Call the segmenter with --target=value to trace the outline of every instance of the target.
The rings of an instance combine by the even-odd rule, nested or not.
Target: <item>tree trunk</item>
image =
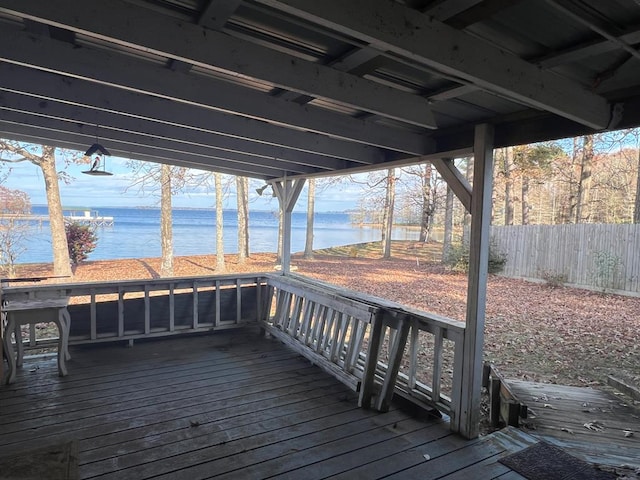
[[[214,173],[216,204],[216,272],[224,272],[226,268],[224,255],[223,214],[223,200],[222,177],[221,173]]]
[[[505,181],[505,188],[504,209],[505,207],[504,225],[513,225],[514,221],[514,209],[513,186],[513,177],[512,173],[513,169],[513,152],[511,147],[506,147],[504,150],[504,157],[503,170]]]
[[[386,192],[382,230],[382,248],[383,258],[387,259],[391,258],[391,237],[393,221],[393,214],[395,199],[395,169],[389,169],[387,173],[387,179]]]
[[[172,195],[171,172],[171,165],[162,163],[161,168],[161,230],[161,262],[160,273],[161,277],[166,277],[173,276],[173,248],[172,225]]]
[[[454,194],[452,189],[447,186],[447,189],[445,207],[444,232],[442,262],[447,263],[451,252],[453,232],[453,216]]]
[[[422,183],[422,203],[420,225],[419,241],[424,242],[428,241],[432,221],[433,207],[431,185],[432,167],[431,163],[427,163],[423,174]]]
[[[634,210],[633,223],[640,224],[640,148],[638,148],[637,156],[638,156],[637,174],[636,183],[636,193],[634,206]]]
[[[529,199],[529,179],[525,171],[522,177],[522,188],[521,192],[522,192],[521,198],[522,208],[522,225],[528,225],[530,220],[529,219],[530,208]]]
[[[43,150],[41,166],[45,183],[47,201],[49,213],[51,234],[53,253],[53,272],[54,276],[72,276],[72,271],[70,261],[63,214],[59,189],[55,158],[55,147],[43,146]]]
[[[304,257],[308,259],[313,258],[314,219],[315,201],[315,179],[311,177],[308,181],[307,221],[306,232],[306,237]]]
[[[580,176],[578,184],[576,203],[576,212],[575,223],[580,223],[583,221],[588,221],[590,215],[589,208],[589,196],[591,187],[592,167],[594,154],[593,145],[594,140],[592,135],[583,136],[583,146],[582,157],[580,167]]]
[[[578,138],[573,138],[572,161],[570,170],[569,187],[569,217],[567,220],[568,223],[576,223],[577,214],[578,196],[577,191],[579,188],[574,180],[575,166],[576,166],[579,149],[578,142]]]
[[[463,229],[462,242],[464,246],[469,246],[470,242],[471,218],[470,213],[464,208],[463,223]],[[470,185],[472,185],[473,181],[473,173],[474,157],[469,157],[465,160],[467,160],[466,172],[465,175]]]
[[[248,192],[247,185],[248,179],[245,177],[236,176],[237,203],[237,212],[238,234],[238,264],[244,264],[248,255]]]
[[[282,264],[283,254],[283,221],[284,221],[283,217],[283,213],[280,208],[278,211],[278,229],[277,252],[276,264],[280,265]]]

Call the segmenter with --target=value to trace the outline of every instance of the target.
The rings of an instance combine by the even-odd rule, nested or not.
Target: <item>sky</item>
[[[140,207],[159,207],[159,194],[154,192],[142,192],[136,187],[132,186],[133,178],[131,170],[127,165],[128,159],[106,157],[106,170],[112,172],[114,176],[93,176],[82,174],[82,170],[88,170],[88,165],[69,164],[64,171],[71,177],[70,183],[59,182],[63,207]],[[17,163],[0,165],[0,178],[10,167],[10,172],[2,185],[7,188],[25,191],[29,196],[32,205],[46,205],[44,181],[40,168],[28,162]],[[362,194],[362,186],[357,184],[345,184],[317,190],[315,212],[337,212],[356,208]],[[211,188],[201,187],[189,187],[185,191],[174,195],[172,205],[176,208],[215,208],[215,197]],[[278,206],[277,199],[271,195],[271,190],[267,189],[262,197],[255,194],[255,189],[265,184],[261,180],[250,179],[250,210],[276,210]],[[235,182],[230,182],[226,196],[224,208],[236,209]],[[306,185],[295,207],[295,211],[305,211],[307,202]],[[58,170],[64,163],[58,158]]]

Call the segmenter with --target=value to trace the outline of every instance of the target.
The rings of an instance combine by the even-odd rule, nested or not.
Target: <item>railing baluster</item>
[[[460,432],[461,426],[461,413],[462,377],[462,373],[464,350],[464,337],[462,336],[455,341],[454,354],[454,364],[453,381],[451,398],[450,425],[451,430],[455,432]]]
[[[144,333],[149,335],[150,331],[150,295],[149,285],[145,285],[144,290]]]
[[[419,334],[420,332],[417,321],[413,320],[411,323],[410,342],[409,355],[409,362],[410,360],[408,375],[408,387],[413,390],[416,386],[416,379],[418,363],[419,343]]]
[[[374,382],[381,342],[384,337],[384,311],[378,310],[372,320],[371,335],[369,341],[369,346],[367,354],[359,399],[359,406],[366,409],[370,408],[373,394],[374,394]]]
[[[124,337],[124,290],[119,287],[118,290],[118,328],[117,337]]]
[[[219,280],[215,280],[215,311],[214,326],[219,326],[221,318],[221,284]]]
[[[313,314],[315,307],[315,302],[308,300],[305,301],[304,310],[302,323],[301,325],[299,337],[305,345],[309,345],[310,333],[312,329],[312,324]]]
[[[326,319],[328,311],[328,307],[324,305],[320,305],[318,309],[316,323],[314,330],[313,339],[315,343],[315,352],[320,353],[322,349],[324,335],[324,331],[326,323]]]
[[[194,280],[192,287],[192,328],[197,330],[199,321],[199,309],[198,286],[198,282]]]
[[[303,309],[304,297],[300,296],[296,296],[295,301],[293,307],[291,320],[290,324],[290,328],[289,332],[294,338],[298,338],[299,333],[299,329],[301,326],[301,320]]]
[[[95,340],[97,337],[97,330],[96,299],[96,295],[95,290],[92,289],[90,295],[90,336],[91,340]]]
[[[241,280],[236,278],[236,324],[241,324],[242,320],[242,295]]]
[[[175,330],[175,300],[174,287],[174,283],[170,283],[169,286],[169,331],[172,332]]]
[[[436,328],[434,339],[434,353],[433,364],[432,387],[432,395],[433,401],[438,402],[440,399],[441,382],[442,370],[443,346],[443,332],[441,328]]]
[[[340,339],[343,338],[341,334],[343,329],[344,319],[344,314],[340,312],[336,312],[333,331],[331,339],[331,347],[330,351],[329,358],[332,362],[337,363],[342,347]]]

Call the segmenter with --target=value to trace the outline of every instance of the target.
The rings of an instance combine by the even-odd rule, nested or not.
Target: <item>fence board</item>
[[[640,224],[579,224],[577,225],[545,225],[493,226],[491,232],[493,242],[497,250],[507,255],[507,261],[503,272],[504,276],[546,280],[550,276],[565,276],[566,284],[582,286],[600,290],[626,292],[640,295]]]

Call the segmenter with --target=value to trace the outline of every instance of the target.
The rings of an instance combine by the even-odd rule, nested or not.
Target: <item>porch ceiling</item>
[[[82,2],[71,0],[0,0],[0,137],[84,150],[98,138],[113,154],[142,160],[157,161],[266,179],[331,174],[449,156],[471,151],[474,124],[487,122],[495,125],[496,147],[640,125],[640,5],[637,0],[514,0],[113,0]]]

